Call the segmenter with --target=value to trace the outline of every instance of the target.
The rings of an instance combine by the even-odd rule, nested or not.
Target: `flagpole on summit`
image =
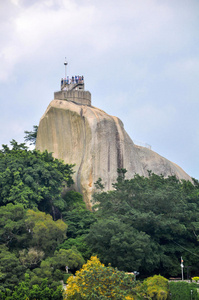
[[[183,260],[181,256],[181,266],[182,278],[182,282],[184,280],[183,267],[184,269]]]
[[[67,72],[66,73],[67,64],[68,64],[66,60],[66,56],[65,59],[65,63],[64,61],[65,69],[65,78],[66,80],[66,76]]]

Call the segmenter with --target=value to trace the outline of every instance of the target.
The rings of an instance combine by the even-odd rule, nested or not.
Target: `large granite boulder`
[[[165,176],[174,175],[180,179],[191,180],[191,178],[178,166],[149,149],[135,145],[124,129],[123,123],[117,117],[111,116],[96,107],[78,104],[69,101],[61,100],[53,100],[49,105],[39,124],[36,145],[36,149],[42,151],[47,150],[53,153],[54,157],[64,160],[64,163],[75,164],[74,170],[75,170],[74,178],[76,190],[82,193],[88,208],[92,206],[92,195],[95,189],[94,183],[101,177],[105,186],[105,190],[112,190],[112,183],[116,182],[118,168],[123,168],[127,169],[126,178],[132,178],[136,173],[144,176],[148,176],[148,170],[160,175],[161,174]]]

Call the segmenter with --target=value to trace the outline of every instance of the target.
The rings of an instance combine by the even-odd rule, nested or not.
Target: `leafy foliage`
[[[36,144],[36,140],[37,136],[38,126],[36,125],[33,126],[33,131],[24,131],[25,135],[24,140],[26,141],[24,142],[28,142],[31,144],[29,145],[34,145]]]
[[[85,202],[83,200],[82,195],[74,191],[69,191],[63,196],[65,203],[65,208],[62,212],[62,218],[68,224],[67,235],[68,239],[64,241],[64,243],[59,245],[59,249],[69,249],[74,246],[75,246],[85,259],[89,259],[92,253],[88,245],[85,240],[86,235],[89,233],[90,227],[96,220],[95,214],[91,211],[87,210]]]
[[[31,285],[38,284],[40,284],[42,279],[48,278],[49,284],[53,284],[54,282],[58,282],[63,279],[65,274],[66,274],[66,266],[68,266],[70,272],[72,271],[74,272],[82,266],[84,262],[84,260],[79,252],[74,248],[68,249],[70,250],[60,249],[59,251],[55,251],[54,255],[52,256],[47,258],[41,262],[40,267],[36,268],[30,272],[29,270],[28,272],[30,276],[31,284]]]
[[[69,238],[75,238],[84,234],[88,233],[90,229],[90,225],[94,223],[96,220],[94,213],[93,213],[86,208],[86,205],[81,194],[74,191],[70,191],[65,194],[63,198],[66,204],[65,203],[65,208],[62,212],[62,217],[67,224],[68,225],[68,229],[67,234]]]
[[[81,194],[73,191],[62,192],[73,183],[72,176],[72,165],[65,165],[62,161],[55,159],[47,152],[41,153],[35,150],[28,150],[25,144],[18,144],[15,140],[11,141],[12,149],[4,144],[0,154],[0,299],[62,299],[61,293],[60,282],[66,275],[66,265],[70,272],[76,272],[76,277],[71,276],[68,280],[67,299],[159,299],[164,300],[168,292],[167,280],[160,276],[149,277],[143,284],[135,282],[133,277],[123,272],[138,270],[143,277],[159,273],[169,276],[174,276],[180,274],[180,264],[179,257],[183,256],[185,263],[192,267],[192,274],[197,274],[199,250],[198,246],[199,236],[199,182],[193,178],[193,183],[184,180],[180,181],[174,176],[166,178],[154,174],[150,171],[148,178],[137,175],[131,180],[125,180],[126,169],[118,170],[118,178],[113,191],[103,192],[104,186],[100,178],[95,184],[99,191],[93,196],[96,204],[92,212],[87,210]],[[91,254],[96,255],[109,267],[105,267],[95,256],[78,272],[85,260],[90,258]],[[184,292],[190,295],[190,290],[183,286]],[[33,143],[31,132],[26,132]],[[112,267],[116,267],[124,271],[120,271]]]
[[[72,176],[72,165],[65,165],[62,161],[53,158],[51,154],[46,151],[42,153],[36,150],[28,151],[25,144],[18,144],[14,139],[11,143],[12,149],[3,144],[3,148],[0,152],[0,206],[5,205],[8,203],[21,204],[26,208],[33,208],[37,207],[41,210],[50,213],[52,213],[54,218],[56,217],[56,209],[62,209],[64,202],[61,193],[63,188],[63,184],[68,185],[73,183]]]
[[[145,233],[140,231],[140,232],[121,221],[117,218],[108,218],[105,220],[103,219],[92,225],[89,233],[86,240],[91,246],[93,252],[98,254],[100,258],[106,264],[110,263],[121,270],[127,271],[131,271],[138,270],[142,265],[147,264],[148,269],[152,268],[155,260],[157,260],[156,266],[158,262],[158,257],[154,253],[154,249],[153,244],[150,239],[150,236]]]
[[[60,219],[62,211],[66,208],[70,209],[74,196],[69,200],[63,199],[62,194],[63,189],[73,183],[72,176],[72,165],[65,165],[63,162],[53,158],[48,152],[41,153],[35,150],[31,151],[23,144],[18,144],[14,139],[11,143],[12,149],[5,145],[0,152],[0,258],[1,262],[0,269],[0,299],[52,299],[62,299],[61,293],[61,289],[57,290],[58,286],[66,273],[65,266],[68,265],[74,272],[81,267],[84,262],[83,258],[76,248],[72,247],[69,249],[55,251],[59,244],[63,243],[66,238],[67,225]],[[83,207],[81,201],[83,202],[80,195],[78,208]],[[25,272],[30,277],[23,282]],[[42,285],[46,291],[40,290]],[[46,278],[48,278],[48,283],[46,283]]]
[[[192,278],[193,281],[198,282],[199,281],[199,277],[197,276],[196,276]]]
[[[1,236],[0,243],[6,245],[10,250],[26,248],[30,247],[34,247],[38,250],[43,251],[47,254],[52,254],[58,245],[58,244],[63,242],[66,236],[67,225],[61,220],[53,221],[52,216],[40,211],[26,210],[24,208],[21,204],[17,205],[14,205],[10,203],[10,204],[0,207],[0,232]]]
[[[198,299],[197,286],[198,288],[197,284],[193,285],[194,284],[190,284],[187,282],[170,282],[169,285],[170,291],[172,298],[172,300],[190,300],[190,299],[194,300]]]
[[[25,247],[27,247],[29,239],[29,235],[25,225],[25,221],[26,211],[23,206],[24,205],[18,204],[19,205],[14,205],[10,203],[5,206],[0,207],[0,245],[5,245],[10,249],[17,249]]]
[[[5,295],[11,294],[15,287],[18,286],[23,279],[25,271],[29,271],[30,275],[32,275],[30,279],[31,284],[41,284],[43,279],[48,277],[52,284],[63,278],[63,271],[58,277],[59,267],[55,264],[60,256],[55,251],[55,256],[53,260],[53,267],[54,272],[52,272],[52,267],[48,261],[48,257],[46,261],[42,260],[45,256],[52,255],[56,247],[63,241],[66,236],[67,225],[61,220],[53,221],[52,216],[46,214],[42,212],[30,210],[25,210],[22,204],[14,205],[10,203],[8,205],[0,207],[0,232],[1,236],[0,243],[0,291]],[[83,259],[77,250],[68,250],[61,250],[66,251],[60,258],[65,263],[67,258],[68,264],[75,268],[79,267],[84,263]],[[39,270],[41,277],[36,276],[34,272],[29,270]],[[43,265],[49,265],[49,268],[43,272],[42,270]]]
[[[13,292],[8,290],[3,292],[4,291],[0,291],[0,299],[5,300],[9,299],[10,300],[36,300],[34,299],[41,300],[59,300],[63,299],[62,292],[62,286],[55,287],[57,288],[55,289],[49,287],[49,283],[47,279],[42,280],[40,285],[36,284],[32,286],[31,287],[30,280],[28,274],[26,274],[26,276],[25,281],[21,281],[15,288]]]
[[[24,249],[20,251],[19,252],[19,259],[22,265],[31,269],[39,265],[39,264],[42,260],[44,258],[45,254],[43,251],[38,250],[35,248],[30,248],[27,250],[28,249]]]
[[[137,175],[132,179],[128,180],[125,179],[125,170],[121,170],[117,181],[114,185],[115,190],[106,192],[100,191],[93,196],[96,203],[94,207],[98,221],[92,226],[87,238],[87,241],[93,252],[99,255],[103,262],[111,261],[114,266],[127,270],[125,260],[130,262],[129,267],[132,271],[138,267],[141,274],[149,275],[159,273],[169,276],[177,276],[180,272],[180,265],[179,258],[181,255],[188,264],[193,266],[192,270],[196,272],[199,266],[197,257],[199,256],[198,240],[199,226],[199,187],[198,182],[194,179],[194,184],[188,181],[179,181],[174,175],[167,178],[149,172],[149,177],[144,177]],[[142,237],[142,246],[138,246],[138,250],[133,251],[129,251],[133,244],[133,241],[138,242],[140,234]],[[143,260],[138,263],[136,256],[139,252]],[[148,256],[143,254],[148,245]],[[124,254],[125,252],[125,259],[122,258]],[[102,182],[100,181],[101,186],[103,186]]]
[[[159,275],[156,275],[152,277],[148,277],[144,282],[145,287],[146,285],[146,291],[148,296],[155,300],[167,300],[169,293],[169,287],[168,280],[165,278]]]
[[[92,299],[119,299],[133,299],[132,294],[136,295],[137,291],[132,289],[136,286],[133,276],[117,270],[110,266],[106,267],[101,263],[97,257],[91,257],[91,259],[83,266],[81,270],[76,272],[76,276],[74,278],[70,276],[67,282],[68,284],[66,292],[66,299]]]
[[[80,252],[84,259],[89,259],[91,257],[92,253],[92,252],[86,240],[87,235],[83,234],[84,235],[78,236],[75,238],[71,238],[67,239],[61,244],[56,248],[59,249],[64,249],[68,250],[72,248],[73,247],[77,249]]]
[[[10,252],[6,246],[2,245],[0,247],[0,291],[6,291],[6,289],[13,289],[15,285],[18,285],[20,280],[23,278],[23,274],[25,270],[25,269],[20,263],[18,259],[15,254]]]
[[[52,254],[55,250],[58,244],[60,244],[66,238],[66,234],[67,226],[62,220],[53,221],[52,216],[43,212],[35,211],[31,210],[27,210],[25,222],[26,226],[31,237],[30,246],[34,246],[38,249],[43,250],[47,255]]]

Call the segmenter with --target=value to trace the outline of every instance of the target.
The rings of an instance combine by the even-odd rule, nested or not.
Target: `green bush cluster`
[[[16,286],[13,291],[6,289],[4,292],[0,291],[0,299],[3,300],[62,300],[63,298],[62,293],[62,286],[50,287],[47,279],[43,279],[40,284],[36,284],[32,286],[30,284],[30,280],[28,275],[25,275],[25,280],[20,282],[19,285]]]
[[[64,274],[63,277],[64,284],[66,284],[67,281],[70,276],[74,276],[73,275],[72,273],[67,273],[69,274]]]
[[[199,295],[197,292],[197,288],[198,288],[197,284],[191,284],[187,282],[183,282],[182,281],[178,282],[171,282],[169,283],[170,295],[170,299],[175,300],[197,300],[199,299]]]

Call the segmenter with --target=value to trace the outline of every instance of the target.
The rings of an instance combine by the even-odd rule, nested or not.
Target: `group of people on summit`
[[[72,76],[70,79],[68,75],[66,78],[62,78],[61,81],[61,86],[68,84],[79,84],[77,83],[82,84],[84,84],[84,78],[85,77],[81,76],[77,75],[79,76]]]

